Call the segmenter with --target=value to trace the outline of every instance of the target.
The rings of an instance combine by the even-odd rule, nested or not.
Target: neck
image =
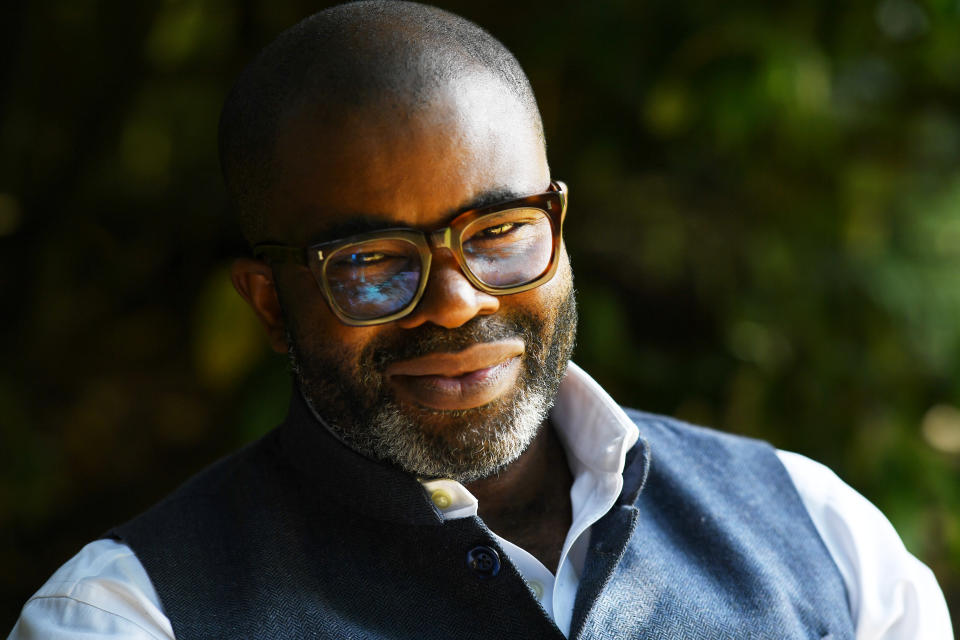
[[[564,450],[552,425],[546,421],[531,446],[513,463],[496,475],[481,479],[465,485],[478,498],[478,514],[492,530],[530,552],[549,568],[555,571],[563,543],[572,519],[569,491],[573,481]]]

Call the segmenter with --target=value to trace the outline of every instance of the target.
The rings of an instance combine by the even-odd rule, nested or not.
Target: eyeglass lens
[[[352,317],[364,320],[385,316],[400,311],[413,299],[418,289],[423,270],[419,251],[416,245],[401,239],[375,239],[354,244],[341,248],[326,259],[325,276],[335,303],[346,313]]]
[[[548,268],[552,252],[552,232],[549,217],[540,209],[520,208],[491,214],[478,219],[465,228],[462,237],[463,254],[468,267],[478,279],[489,286],[504,287],[520,285],[535,279]]]
[[[359,320],[375,319],[396,313],[412,303],[424,273],[420,253],[416,245],[404,239],[373,239],[342,247],[326,258],[325,276],[335,303],[348,315]],[[522,285],[534,280],[548,269],[552,257],[553,237],[550,220],[543,210],[532,208],[519,208],[492,213],[474,220],[461,233],[461,245],[466,266],[478,280],[491,287],[508,287]]]

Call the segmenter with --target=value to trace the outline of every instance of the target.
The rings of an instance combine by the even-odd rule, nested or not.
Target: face
[[[327,307],[309,270],[295,265],[275,265],[272,275],[280,306],[285,345],[304,396],[330,429],[351,447],[368,456],[391,462],[418,476],[454,478],[465,482],[490,475],[516,459],[535,437],[552,404],[573,345],[576,320],[571,275],[564,249],[555,278],[536,289],[506,296],[492,296],[473,288],[446,249],[435,251],[424,298],[409,316],[381,326],[355,327],[342,324]],[[369,226],[438,229],[464,209],[546,191],[550,179],[543,144],[529,115],[495,79],[476,78],[446,88],[413,109],[388,105],[354,110],[322,125],[308,107],[288,116],[275,150],[279,168],[270,220],[272,241],[301,246],[348,235]]]

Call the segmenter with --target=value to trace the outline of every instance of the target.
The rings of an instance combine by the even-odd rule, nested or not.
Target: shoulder
[[[87,545],[76,555],[56,571],[51,577],[27,602],[10,636],[10,640],[54,639],[80,637],[164,639],[173,639],[172,627],[161,609],[158,597],[142,565],[127,546],[112,540],[98,540]]]
[[[223,457],[195,474],[161,500],[127,522],[114,528],[109,532],[112,537],[126,541],[128,535],[137,529],[159,536],[175,531],[188,531],[181,524],[199,518],[216,517],[230,521],[244,518],[252,505],[266,509],[277,501],[276,491],[269,490],[278,485],[277,476],[284,476],[276,451],[276,429],[239,450]]]
[[[777,455],[789,474],[817,530],[839,569],[848,591],[851,611],[857,624],[858,637],[891,639],[921,638],[944,639],[952,637],[949,616],[943,594],[932,572],[907,550],[893,526],[881,511],[824,465],[796,453],[777,451]]]
[[[766,442],[690,424],[668,417],[625,408],[625,412],[639,428],[641,439],[634,448],[633,466],[640,466],[640,452],[646,447],[652,472],[670,476],[670,482],[681,485],[708,477],[712,486],[728,486],[735,477],[736,486],[751,493],[769,491],[776,485],[776,493],[769,496],[780,510],[795,502],[809,519],[838,570],[848,594],[850,610],[860,638],[872,640],[904,640],[921,637],[939,640],[952,638],[950,621],[943,595],[932,572],[906,549],[891,523],[873,504],[844,482],[828,467],[804,456],[776,449]]]

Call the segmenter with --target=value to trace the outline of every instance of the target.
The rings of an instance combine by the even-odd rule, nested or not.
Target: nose
[[[499,309],[499,298],[476,289],[467,279],[449,250],[435,251],[426,289],[422,298],[411,314],[397,321],[398,325],[403,328],[412,328],[428,323],[448,328],[459,327],[478,315],[486,315],[494,313]]]

